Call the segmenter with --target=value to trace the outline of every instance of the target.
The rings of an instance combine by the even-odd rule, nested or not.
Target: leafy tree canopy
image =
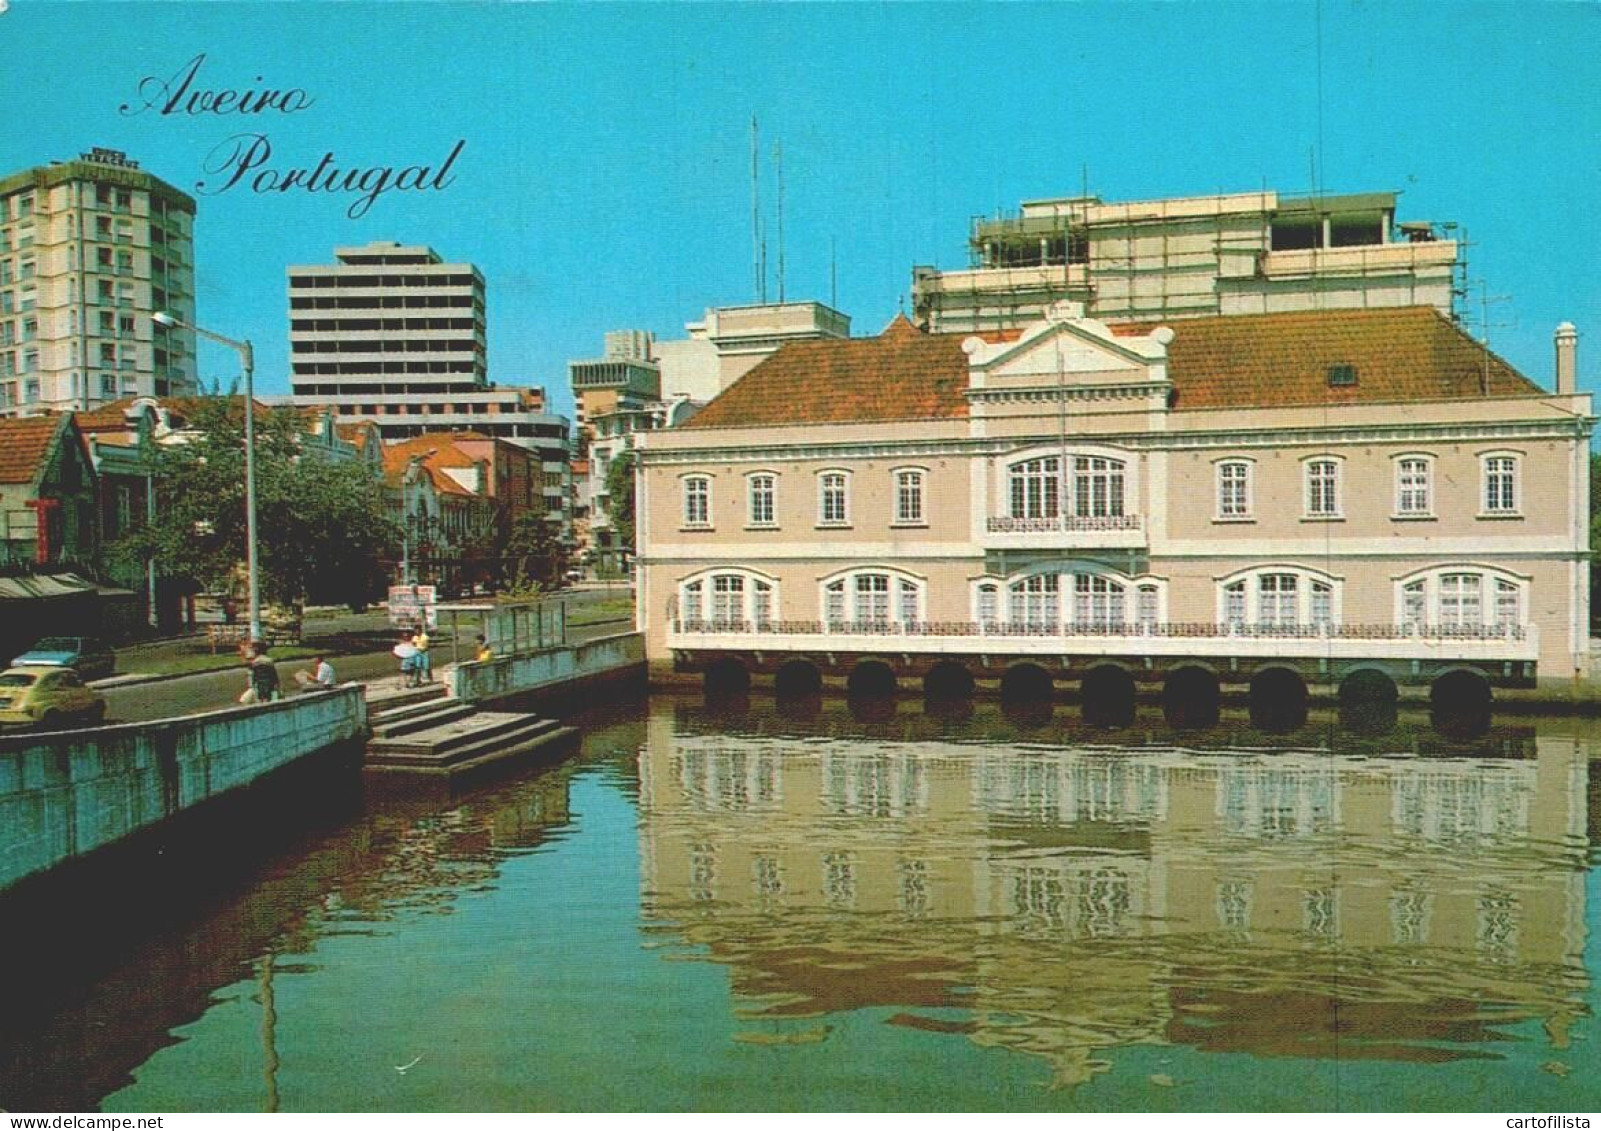
[[[277,410],[269,414],[257,412],[256,459],[258,550],[263,600],[275,602],[363,603],[381,591],[387,577],[382,560],[394,554],[400,534],[387,515],[381,485],[362,465],[302,456],[297,440],[301,426],[292,410]],[[245,487],[242,398],[206,399],[189,418],[196,435],[187,443],[152,447],[147,455],[157,490],[156,522],[120,541],[113,552],[141,563],[154,557],[159,570],[169,576],[190,578],[206,590],[225,590],[246,557]]]
[[[607,471],[606,484],[608,499],[607,514],[622,546],[632,553],[635,545],[635,481],[634,470],[635,456],[632,451],[625,451],[612,462]]]

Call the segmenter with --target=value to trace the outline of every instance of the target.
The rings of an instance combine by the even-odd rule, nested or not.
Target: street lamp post
[[[257,519],[254,441],[253,346],[249,340],[234,340],[186,322],[169,313],[163,311],[152,314],[152,321],[165,328],[187,328],[199,336],[236,350],[240,355],[243,369],[245,409],[244,422],[246,509],[246,541],[250,637],[252,641],[262,640],[257,540]]]

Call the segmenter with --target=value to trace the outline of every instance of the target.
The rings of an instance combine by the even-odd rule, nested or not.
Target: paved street
[[[104,688],[110,724],[157,719],[231,706],[245,687],[246,675],[243,666],[127,686]],[[380,609],[361,614],[343,613],[309,622],[307,626],[310,647],[327,638],[389,637],[390,629],[385,611]],[[339,681],[367,680],[396,674],[397,662],[386,644],[350,655],[331,655]],[[569,628],[568,641],[574,643],[631,630],[631,622],[614,621]],[[563,594],[571,616],[580,607],[624,594],[626,590],[580,589]],[[294,672],[310,669],[310,660],[290,660],[278,664],[280,679],[287,694],[295,693]],[[435,635],[434,654],[436,670],[453,661],[448,630]],[[136,648],[129,659],[119,654],[119,673],[138,672]],[[475,630],[463,624],[461,643],[463,657],[469,652]]]

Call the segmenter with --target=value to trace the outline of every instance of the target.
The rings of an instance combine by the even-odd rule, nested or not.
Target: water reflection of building
[[[1312,751],[1210,753],[682,734],[661,717],[641,757],[644,910],[729,967],[734,990],[765,1026],[849,1008],[961,1009],[965,1018],[900,1013],[897,1023],[969,1032],[972,1040],[1047,1056],[1059,1084],[1081,1083],[1103,1066],[1098,1051],[1134,1042],[1171,1042],[1264,1055],[1334,1055],[1371,1058],[1455,1059],[1511,1021],[1538,1017],[1557,1048],[1583,1005],[1586,754],[1573,740],[1541,738],[1532,760],[1343,758]]]

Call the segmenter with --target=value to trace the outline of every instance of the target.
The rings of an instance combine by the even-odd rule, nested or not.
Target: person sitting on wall
[[[310,669],[295,672],[295,680],[304,691],[331,689],[337,684],[333,667],[324,656],[313,657]]]
[[[494,659],[494,654],[483,635],[479,634],[475,638],[476,650],[475,661],[480,663],[490,661]]]

